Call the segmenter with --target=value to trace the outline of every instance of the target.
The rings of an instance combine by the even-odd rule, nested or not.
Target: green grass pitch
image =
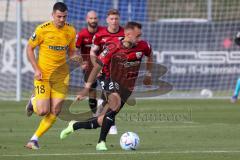
[[[138,100],[136,106],[126,106],[117,117],[116,122],[118,129],[118,135],[109,135],[107,141],[108,151],[104,152],[99,152],[95,151],[95,147],[99,134],[100,129],[92,130],[80,130],[74,133],[64,140],[59,139],[60,131],[67,125],[67,121],[58,120],[55,124],[40,140],[40,150],[27,150],[24,146],[35,130],[40,120],[40,118],[35,115],[29,118],[25,116],[25,107],[26,101],[20,102],[10,102],[0,101],[0,160],[44,160],[72,160],[76,159],[87,160],[96,159],[94,160],[116,159],[120,160],[125,159],[131,159],[152,160],[156,159],[163,160],[198,160],[202,159],[206,160],[239,159],[240,155],[240,104],[232,104],[227,100]],[[126,131],[131,131],[135,132],[139,135],[141,143],[139,149],[135,151],[123,151],[119,145],[119,137]],[[71,110],[80,112],[86,109],[87,105],[84,101],[81,106],[76,106]]]

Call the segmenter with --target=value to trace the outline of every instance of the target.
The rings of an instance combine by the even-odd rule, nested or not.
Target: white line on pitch
[[[72,156],[89,155],[125,155],[142,154],[200,154],[217,153],[240,153],[240,150],[204,150],[200,151],[202,150],[196,151],[198,150],[194,150],[190,151],[153,151],[145,152],[141,151],[123,152],[115,152],[107,153],[109,152],[101,153],[58,153],[34,154],[16,154],[10,155],[12,154],[6,155],[0,155],[0,157],[32,157],[49,156]]]

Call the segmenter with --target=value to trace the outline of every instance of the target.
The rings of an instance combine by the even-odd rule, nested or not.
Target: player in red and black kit
[[[82,100],[87,95],[90,88],[100,70],[104,73],[104,77],[101,81],[102,87],[105,92],[107,99],[107,106],[100,116],[97,117],[97,119],[92,119],[86,122],[77,122],[69,123],[69,126],[61,132],[61,138],[64,138],[74,131],[82,128],[87,129],[92,129],[101,126],[101,129],[99,141],[96,147],[96,150],[107,150],[106,143],[106,139],[108,132],[114,121],[116,115],[120,110],[123,106],[125,102],[131,94],[134,88],[135,82],[137,78],[142,58],[145,54],[149,60],[147,61],[150,62],[152,58],[152,52],[150,47],[146,41],[140,40],[141,32],[141,24],[134,22],[128,22],[125,27],[125,38],[120,40],[116,38],[112,39],[111,41],[107,42],[105,48],[99,56],[95,64],[83,91],[82,90],[76,99]],[[149,65],[149,70],[151,67]],[[149,73],[152,71],[148,71]]]
[[[93,46],[92,46],[90,54],[95,57],[99,55],[103,49],[106,42],[110,40],[109,39],[116,37],[120,38],[124,37],[124,27],[123,29],[120,25],[120,15],[118,10],[114,9],[110,9],[107,14],[107,16],[106,21],[108,26],[106,27],[102,30],[95,34],[93,40]],[[95,60],[92,62],[95,63]]]
[[[102,27],[98,26],[98,20],[97,13],[94,11],[89,11],[86,17],[87,27],[80,30],[77,35],[76,46],[76,47],[81,54],[81,55],[83,59],[83,65],[84,81],[86,82],[88,78],[89,73],[90,73],[92,68],[92,64],[90,58],[90,51],[94,34],[95,34],[103,29],[105,27]],[[97,81],[95,81],[92,85],[90,90],[89,93],[89,106],[92,112],[95,114],[97,109],[96,89],[97,85]]]
[[[94,35],[93,42],[93,44],[90,52],[92,63],[95,63],[96,59],[96,55],[97,57],[103,50],[106,43],[106,42],[115,37],[119,38],[123,38],[124,36],[124,28],[121,27],[119,23],[120,23],[120,14],[118,10],[114,9],[110,9],[107,14],[107,16],[106,21],[108,26],[103,29]],[[117,129],[115,123],[113,123],[113,125],[110,130],[109,133],[110,134],[117,134]],[[99,105],[98,108],[100,111],[106,103],[105,99],[100,107]]]

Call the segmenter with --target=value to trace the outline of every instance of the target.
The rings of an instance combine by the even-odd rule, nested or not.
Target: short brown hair
[[[134,29],[136,27],[140,29],[142,28],[142,25],[140,23],[132,21],[129,22],[128,21],[124,28],[127,29]]]
[[[111,9],[107,12],[107,16],[112,15],[119,15],[120,17],[120,14],[118,10],[116,9]]]
[[[54,13],[57,9],[58,10],[62,12],[68,11],[67,5],[65,3],[61,2],[58,2],[54,4],[53,9]]]

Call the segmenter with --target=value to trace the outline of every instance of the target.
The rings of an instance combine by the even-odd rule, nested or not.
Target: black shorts
[[[116,82],[113,81],[109,78],[106,79],[102,77],[100,79],[99,77],[99,82],[100,80],[101,87],[104,92],[105,99],[107,99],[107,97],[110,93],[114,93],[115,92],[119,94],[121,98],[121,107],[119,108],[122,108],[125,103],[131,95],[132,93],[132,91],[130,91],[127,89],[121,86]]]
[[[100,83],[102,90],[103,90],[107,93],[109,93],[107,94],[115,92],[119,93],[120,87],[118,83],[113,81],[109,78],[110,79],[104,79],[100,78],[99,81],[100,79]]]

